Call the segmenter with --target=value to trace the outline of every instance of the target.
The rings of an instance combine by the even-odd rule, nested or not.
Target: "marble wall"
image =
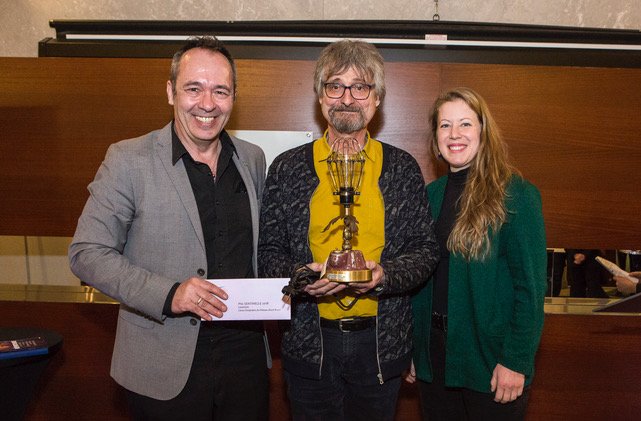
[[[104,0],[99,2],[88,0],[0,0],[0,56],[28,57],[37,55],[37,44],[42,38],[55,36],[55,32],[48,24],[49,20],[73,19],[128,20],[316,20],[352,19],[431,20],[435,12],[435,2],[431,0],[281,0],[274,1],[252,0]],[[628,29],[641,29],[641,10],[638,0],[500,0],[439,0],[439,14],[442,21],[492,22]]]

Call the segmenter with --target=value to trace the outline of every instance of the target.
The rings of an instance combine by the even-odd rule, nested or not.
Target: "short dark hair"
[[[184,54],[188,51],[195,48],[200,48],[222,54],[228,61],[232,69],[233,87],[234,94],[236,93],[237,83],[237,79],[236,68],[234,60],[230,53],[222,41],[218,40],[215,36],[196,36],[194,37],[189,37],[185,45],[176,52],[173,56],[170,71],[170,80],[174,94],[176,93],[176,81],[178,77],[179,69],[181,60]]]

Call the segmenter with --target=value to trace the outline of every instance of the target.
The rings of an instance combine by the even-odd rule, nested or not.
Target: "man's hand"
[[[372,270],[372,280],[369,282],[365,282],[339,283],[323,278],[305,287],[305,292],[312,296],[316,297],[330,295],[340,292],[349,287],[352,292],[357,295],[363,294],[376,287],[384,281],[384,270],[380,265],[373,261],[368,260],[366,263],[366,267]],[[317,271],[324,271],[324,265],[319,263],[311,263],[307,265],[310,269]]]
[[[507,403],[513,401],[522,395],[525,381],[525,375],[511,370],[497,363],[491,379],[491,391],[496,393],[495,394],[494,402]]]
[[[636,294],[636,286],[638,285],[628,278],[624,276],[614,276],[613,278],[616,282],[617,289],[621,292],[627,294]],[[630,272],[630,276],[640,279],[641,277],[641,272]]]
[[[304,291],[311,296],[318,297],[335,294],[345,289],[348,285],[327,280],[326,278],[322,278],[308,285],[304,288]],[[324,274],[325,270],[325,264],[323,263],[314,262],[306,265],[312,270]]]
[[[224,290],[213,284],[197,277],[191,277],[179,285],[173,298],[171,309],[173,313],[178,314],[186,312],[190,312],[195,314],[206,320],[213,319],[212,315],[220,319],[227,310],[226,305],[221,300],[226,300],[228,297]]]
[[[574,264],[578,265],[582,264],[585,260],[586,258],[585,254],[581,253],[575,253],[573,257]]]
[[[343,290],[347,287],[347,284],[330,281],[326,278],[322,278],[317,281],[305,287],[304,291],[310,295],[316,297],[331,295],[339,292]]]
[[[363,294],[376,287],[384,281],[384,271],[382,267],[374,261],[368,260],[366,263],[366,267],[372,271],[372,280],[366,283],[364,282],[354,282],[349,284],[350,288],[358,295]]]

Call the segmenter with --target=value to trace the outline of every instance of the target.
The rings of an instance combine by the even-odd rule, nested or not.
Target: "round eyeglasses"
[[[371,90],[375,85],[366,84],[362,83],[356,83],[349,86],[344,85],[340,83],[334,82],[324,83],[324,88],[325,94],[328,98],[337,99],[342,98],[346,90],[349,90],[352,97],[357,100],[364,100],[368,98],[370,94]]]

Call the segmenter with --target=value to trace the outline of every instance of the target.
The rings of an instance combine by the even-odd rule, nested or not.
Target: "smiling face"
[[[482,127],[477,115],[463,100],[454,100],[442,104],[438,111],[437,128],[436,132],[438,149],[442,156],[449,165],[451,171],[455,172],[470,166],[479,151],[481,132]]]
[[[335,99],[327,97],[323,91],[319,98],[319,102],[321,106],[322,113],[329,125],[330,134],[330,138],[334,139],[342,136],[349,135],[360,141],[364,141],[365,137],[365,132],[368,124],[373,117],[380,102],[375,90],[372,89],[368,98],[363,100],[357,100],[353,98],[349,89],[346,89],[342,97]],[[350,68],[341,74],[334,75],[330,75],[325,82],[339,83],[349,87],[357,83],[368,84],[372,84],[372,81],[366,80],[354,68]]]
[[[231,114],[234,100],[232,67],[229,62],[222,54],[199,48],[195,48],[186,52],[181,59],[177,78],[174,87],[170,81],[167,82],[167,92],[169,104],[174,106],[175,131],[182,143],[189,142],[201,147],[211,144],[218,139]]]

